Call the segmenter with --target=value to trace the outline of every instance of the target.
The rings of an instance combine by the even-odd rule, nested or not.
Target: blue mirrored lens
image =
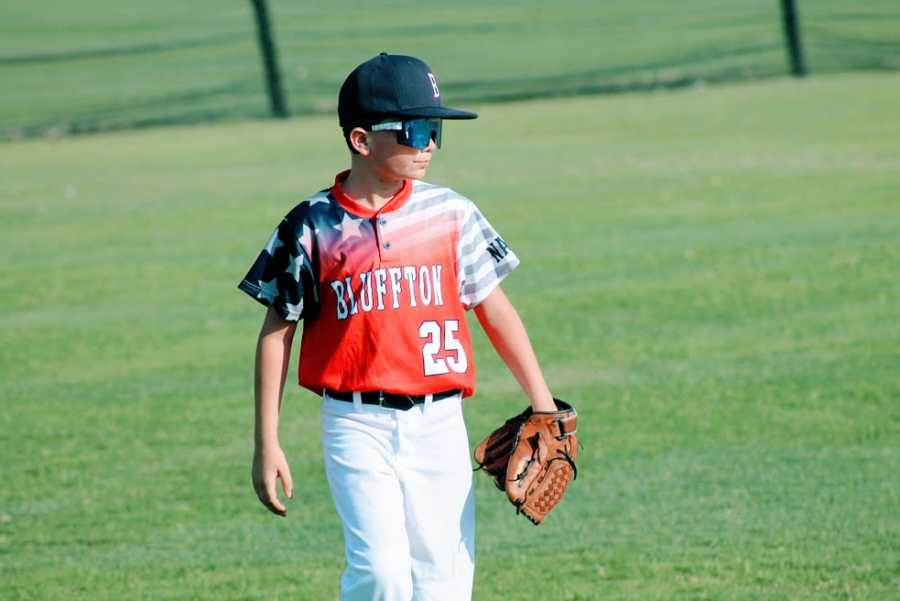
[[[437,119],[415,119],[417,120],[404,121],[402,131],[398,132],[398,138],[401,144],[418,149],[423,149],[427,148],[431,140],[434,140],[437,147],[439,148],[441,144],[441,120]]]

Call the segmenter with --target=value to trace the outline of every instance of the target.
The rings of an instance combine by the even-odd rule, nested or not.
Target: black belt
[[[410,410],[413,406],[425,403],[425,395],[404,395],[389,393],[382,391],[368,391],[359,393],[363,404],[379,405],[388,408],[403,410]],[[337,400],[353,402],[353,392],[342,392],[326,389],[325,394],[329,397]],[[432,394],[432,400],[437,401],[455,396],[460,393],[460,389],[453,389]]]

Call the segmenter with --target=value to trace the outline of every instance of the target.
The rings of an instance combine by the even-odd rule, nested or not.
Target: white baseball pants
[[[475,550],[474,531],[475,525],[474,494],[468,440],[462,413],[462,401],[459,395],[432,402],[430,395],[423,404],[406,411],[361,404],[356,393],[354,403],[323,397],[321,424],[326,475],[337,512],[343,523],[346,565],[341,580],[341,601],[466,601],[471,599]]]

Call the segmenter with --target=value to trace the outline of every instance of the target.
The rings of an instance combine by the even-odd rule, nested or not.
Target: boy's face
[[[364,161],[372,172],[384,180],[391,181],[399,181],[405,179],[422,179],[425,175],[436,147],[435,143],[432,139],[425,149],[416,149],[400,144],[397,140],[397,134],[393,131],[377,131],[375,132],[366,132],[367,146],[368,152],[362,153]]]

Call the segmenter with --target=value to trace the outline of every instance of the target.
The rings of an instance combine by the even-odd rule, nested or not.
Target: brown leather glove
[[[475,448],[475,459],[479,466],[493,478],[498,489],[505,491],[509,500],[517,509],[517,513],[522,513],[537,526],[561,500],[570,482],[578,476],[575,461],[578,452],[577,427],[577,413],[570,405],[554,398],[558,411],[535,412],[530,408],[506,421],[502,426],[489,435]]]

